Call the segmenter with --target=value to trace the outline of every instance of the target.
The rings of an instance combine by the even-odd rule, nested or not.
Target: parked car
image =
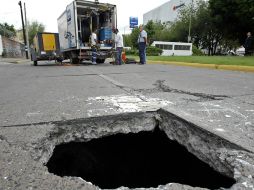
[[[245,52],[245,48],[243,47],[241,47],[237,49],[235,53],[236,53],[236,55],[240,56],[244,56]]]

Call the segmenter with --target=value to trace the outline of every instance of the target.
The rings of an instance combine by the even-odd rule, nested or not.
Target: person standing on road
[[[96,65],[97,63],[96,64],[97,54],[97,47],[96,49],[97,43],[97,38],[96,29],[94,29],[91,35],[91,42],[92,56],[92,64]]]
[[[251,35],[251,32],[248,32],[247,35],[247,37],[243,46],[245,49],[245,56],[249,56],[253,53],[254,49],[253,47],[254,45],[253,39]]]
[[[146,64],[146,53],[147,37],[147,32],[143,29],[143,25],[140,25],[139,27],[140,33],[138,39],[139,54],[140,60],[140,64]]]
[[[116,63],[117,65],[121,65],[122,63],[122,59],[123,43],[123,38],[122,34],[120,34],[118,29],[116,28],[117,29],[113,29],[113,33],[115,33],[115,45],[117,53],[116,58]]]

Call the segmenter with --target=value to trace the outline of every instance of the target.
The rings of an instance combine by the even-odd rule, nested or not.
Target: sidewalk
[[[23,63],[27,63],[32,61],[30,59],[20,58],[4,58],[0,57],[0,62],[15,63],[13,64]]]
[[[229,65],[224,65],[210,64],[192,63],[184,62],[180,62],[162,61],[156,61],[148,60],[148,64],[167,64],[181,66],[186,66],[200,68],[216,69],[221,70],[241,71],[246,72],[254,72],[254,66],[247,66]]]

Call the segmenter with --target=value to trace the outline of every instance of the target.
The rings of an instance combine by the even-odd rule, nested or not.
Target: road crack
[[[174,93],[181,94],[190,95],[200,98],[197,100],[192,100],[195,101],[201,102],[203,101],[207,101],[222,100],[226,98],[230,98],[229,96],[223,95],[216,95],[201,93],[196,92],[192,92],[176,89],[170,87],[164,84],[166,82],[163,80],[159,80],[154,84],[155,88],[151,89],[142,89],[134,90],[142,93],[146,93],[146,94],[158,92],[163,92]]]

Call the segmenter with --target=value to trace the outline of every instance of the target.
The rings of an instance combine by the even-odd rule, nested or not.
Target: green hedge
[[[204,55],[204,53],[194,45],[192,47],[193,56],[200,56]]]
[[[153,46],[148,46],[146,50],[146,55],[149,56],[157,56],[161,55],[162,51],[161,49]],[[126,55],[133,55],[138,56],[139,54],[139,53],[138,49],[133,49],[129,50],[126,50]]]
[[[159,48],[152,46],[148,46],[150,47],[147,47],[146,53],[147,51],[147,56],[157,56],[161,55],[163,50]]]
[[[127,50],[125,51],[126,55],[133,55],[138,56],[138,54],[139,54],[137,49],[130,49],[132,50]]]

